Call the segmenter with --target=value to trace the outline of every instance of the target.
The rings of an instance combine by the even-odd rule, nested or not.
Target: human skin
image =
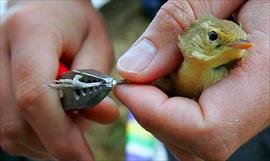
[[[0,109],[0,141],[1,149],[11,154],[25,156],[38,159],[76,160],[78,161],[93,160],[93,156],[83,136],[83,132],[89,127],[90,119],[102,123],[109,123],[116,119],[119,114],[115,104],[111,99],[107,98],[96,107],[87,110],[83,110],[76,114],[69,114],[63,111],[58,95],[57,91],[45,87],[42,85],[50,83],[56,78],[59,62],[60,60],[75,69],[95,69],[105,73],[109,72],[112,66],[114,58],[111,43],[109,39],[101,17],[92,7],[88,0],[75,0],[71,1],[61,0],[55,1],[11,1],[7,14],[1,18],[0,60],[1,68],[0,73],[1,77],[0,100],[1,104]]]
[[[269,69],[270,63],[270,53],[269,48],[270,40],[270,26],[269,22],[270,14],[270,1],[214,1],[194,1],[169,1],[160,9],[155,18],[143,34],[127,52],[118,61],[117,68],[120,74],[125,78],[136,83],[129,85],[122,85],[117,87],[114,91],[116,95],[129,109],[133,114],[137,120],[145,129],[149,131],[166,145],[175,157],[184,161],[197,160],[224,161],[238,148],[270,124],[270,73]],[[214,85],[204,91],[197,102],[191,99],[180,97],[174,97],[170,98],[158,88],[145,84],[168,74],[179,67],[182,58],[176,42],[178,34],[197,17],[206,14],[212,14],[219,18],[225,18],[235,12],[238,7],[236,16],[248,35],[248,39],[257,44],[252,48],[248,49],[249,54],[241,64],[234,69],[230,71],[229,75]],[[141,43],[146,48],[138,47]]]

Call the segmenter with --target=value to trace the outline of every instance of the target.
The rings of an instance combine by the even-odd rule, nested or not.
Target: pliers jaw
[[[61,75],[59,80],[55,80],[57,84],[49,84],[48,86],[52,88],[58,89],[61,94],[61,99],[64,110],[77,110],[92,107],[96,105],[104,99],[109,93],[116,84],[124,83],[124,81],[117,81],[113,79],[113,78],[109,76],[94,70],[86,69],[88,70],[75,70],[65,73]]]

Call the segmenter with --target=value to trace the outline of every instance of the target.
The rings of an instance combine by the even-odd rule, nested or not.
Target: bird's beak
[[[247,40],[238,40],[236,41],[235,41],[229,44],[230,48],[231,47],[242,49],[246,49],[254,46],[254,43],[251,42]]]

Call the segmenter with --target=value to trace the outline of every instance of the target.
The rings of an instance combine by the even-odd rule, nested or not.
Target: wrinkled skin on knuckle
[[[16,60],[16,63],[14,60],[14,64],[13,67],[16,74],[13,74],[13,78],[14,88],[16,101],[17,104],[19,109],[23,112],[27,112],[29,107],[34,106],[42,101],[47,93],[47,89],[43,86],[43,84],[37,82],[42,82],[43,77],[42,79],[37,77],[37,72],[35,68],[32,68],[32,64],[31,60],[23,61]],[[14,79],[18,79],[16,80],[14,80]]]
[[[172,26],[176,31],[177,29],[179,33],[180,30],[183,30],[194,21],[195,17],[191,7],[187,4],[185,3],[187,2],[177,1],[172,0],[167,2],[166,2],[160,9],[156,16],[157,20],[161,22],[164,26],[165,28],[169,28]]]
[[[36,83],[30,80],[28,81],[26,81],[19,86],[16,91],[16,98],[17,104],[19,108],[23,113],[26,113],[33,108],[30,108],[34,106],[37,104],[41,101],[42,98],[45,93],[45,90],[43,86]]]

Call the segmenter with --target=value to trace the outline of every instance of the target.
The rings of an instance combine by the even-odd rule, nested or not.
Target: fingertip
[[[125,78],[136,82],[147,82],[149,78],[149,75],[144,74],[145,72],[155,59],[155,58],[157,54],[157,48],[155,44],[149,39],[144,37],[144,38],[139,39],[130,49],[121,56],[117,62],[116,70]]]
[[[84,109],[78,112],[82,115],[82,116],[88,119],[90,119],[98,122],[103,124],[107,124],[111,123],[116,120],[119,116],[119,111],[117,107],[117,104],[111,99],[112,98],[106,97],[103,101],[94,107],[92,108]]]

